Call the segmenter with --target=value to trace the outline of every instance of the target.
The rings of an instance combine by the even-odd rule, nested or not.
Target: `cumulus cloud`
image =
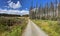
[[[22,7],[21,6],[21,5],[19,1],[16,2],[18,3],[15,3],[10,0],[6,3],[8,3],[9,7],[14,9]]]
[[[6,2],[9,3],[12,1],[10,0],[8,1]]]
[[[22,10],[21,13],[22,15],[29,14],[29,11],[25,10]]]
[[[24,10],[18,10],[6,9],[0,9],[0,14],[4,13],[9,14],[13,14],[22,15],[29,14],[29,10],[28,12],[27,8]],[[18,3],[15,3],[10,0],[7,2],[8,4],[9,5],[4,7],[16,9],[21,7],[21,5],[19,1],[16,2]]]
[[[22,11],[18,10],[11,10],[3,9],[5,10],[0,9],[0,13],[12,14],[22,15],[29,14],[29,11],[25,10],[20,10]]]

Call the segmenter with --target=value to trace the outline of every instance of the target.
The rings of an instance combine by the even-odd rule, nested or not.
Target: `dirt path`
[[[30,20],[29,20],[28,24],[23,34],[21,35],[24,36],[48,36],[47,33],[46,35],[44,31],[43,31],[35,24]]]

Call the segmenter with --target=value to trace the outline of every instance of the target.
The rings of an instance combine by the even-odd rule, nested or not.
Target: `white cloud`
[[[22,11],[18,10],[11,10],[3,9],[5,10],[1,9],[0,8],[0,13],[12,14],[22,15],[29,14],[29,11],[25,10],[20,10]]]
[[[17,3],[11,2],[11,0],[7,2],[10,8],[17,9],[15,8],[20,8],[21,6],[20,2],[18,0]]]
[[[29,11],[25,10],[22,10],[21,13],[22,15],[29,14]]]
[[[6,2],[9,3],[12,1],[10,0],[8,1]]]

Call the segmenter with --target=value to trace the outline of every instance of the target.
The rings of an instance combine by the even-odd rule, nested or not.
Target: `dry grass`
[[[50,36],[60,36],[60,32],[59,29],[60,31],[60,26],[57,21],[45,20],[34,20],[32,21],[36,23],[36,25],[37,25],[43,30]],[[58,30],[57,31],[57,29],[58,29]]]

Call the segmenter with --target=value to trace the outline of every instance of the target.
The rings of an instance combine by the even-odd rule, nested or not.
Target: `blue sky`
[[[37,1],[39,6],[40,4],[44,7],[46,4],[46,3],[50,4],[51,1],[55,4],[55,0],[38,0],[33,0],[33,4],[32,2],[31,4],[32,0],[0,0],[0,12],[3,13],[7,13],[8,10],[8,14],[9,13],[13,14],[11,13],[17,14],[21,13],[19,14],[23,13],[22,14],[26,13],[25,14],[27,13],[28,14],[30,6],[33,5],[35,8],[36,4],[36,1]],[[19,13],[16,13],[17,12]]]

